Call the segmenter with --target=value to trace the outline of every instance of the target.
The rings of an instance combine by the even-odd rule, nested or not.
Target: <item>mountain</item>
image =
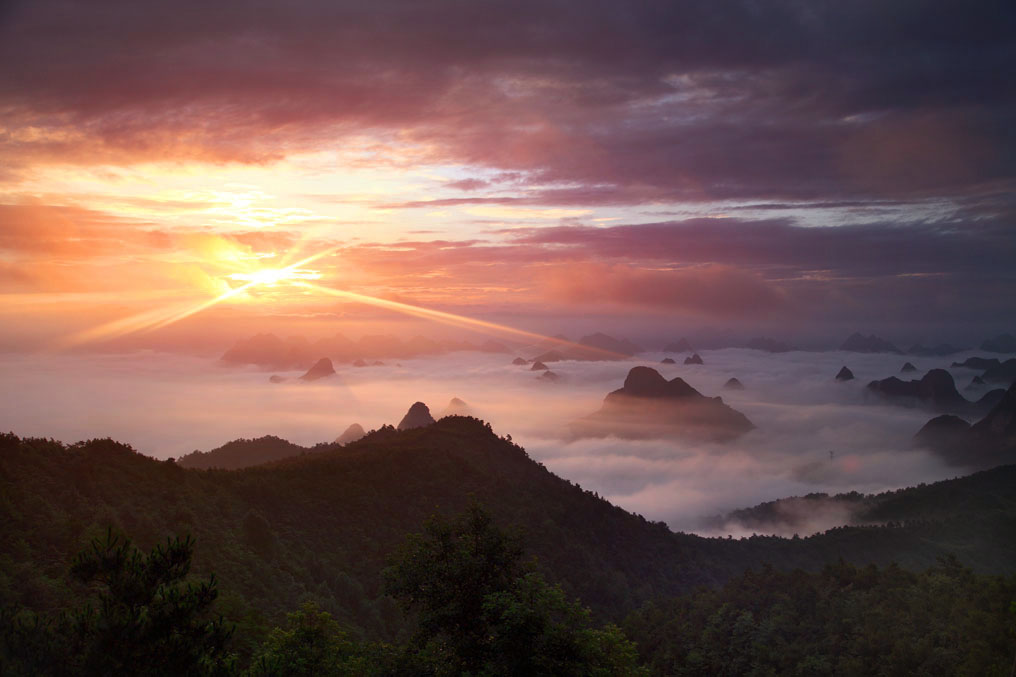
[[[607,394],[600,410],[573,423],[570,428],[577,437],[603,437],[612,435],[632,439],[645,439],[675,437],[721,441],[729,441],[749,431],[754,427],[744,415],[723,403],[720,397],[711,398],[702,395],[679,377],[668,381],[655,370],[648,367],[635,367],[630,370],[622,388]]]
[[[919,344],[915,344],[908,349],[907,354],[930,357],[951,355],[964,350],[963,348],[958,348],[950,344],[943,343],[933,347],[929,347]]]
[[[1002,398],[984,418],[971,427],[971,432],[985,439],[995,440],[1003,446],[1010,447],[1016,445],[1016,384],[1012,384]]]
[[[691,356],[685,358],[684,363],[686,365],[703,365],[704,363],[702,357],[697,353],[695,353]]]
[[[269,333],[261,333],[246,339],[240,339],[219,358],[223,363],[233,365],[253,364],[269,370],[282,370],[305,369],[322,355],[339,362],[384,358],[408,358],[448,353],[454,351],[478,351],[490,353],[506,353],[509,349],[500,343],[489,340],[478,346],[465,341],[445,340],[439,341],[420,336],[414,336],[406,340],[390,335],[365,335],[354,341],[341,334],[312,341],[300,336],[283,339]]]
[[[676,362],[673,358],[667,357],[662,360],[661,359],[661,364],[676,364]]]
[[[676,353],[693,352],[693,348],[686,338],[683,337],[679,340],[669,344],[664,347],[664,352],[672,352]]]
[[[891,343],[875,335],[865,336],[859,333],[854,333],[846,339],[839,349],[843,351],[866,353],[877,353],[886,352],[902,354],[901,350]]]
[[[436,422],[432,416],[427,405],[421,402],[417,402],[412,405],[398,425],[396,429],[403,431],[428,426]]]
[[[343,445],[349,444],[363,438],[367,433],[359,423],[354,423],[349,426],[346,429],[340,436],[335,439],[334,444]]]
[[[541,361],[537,361],[539,360],[533,362],[532,366],[530,368],[531,371],[545,371],[549,369],[549,367]]]
[[[306,339],[295,337],[283,340],[271,333],[259,333],[248,339],[238,341],[219,358],[224,363],[232,365],[254,364],[266,369],[278,370],[305,369],[314,361],[314,350]]]
[[[850,369],[845,366],[843,366],[839,372],[835,375],[835,380],[843,382],[847,381],[854,380],[854,376]]]
[[[706,519],[703,526],[714,528],[721,525],[762,533],[807,533],[809,524],[816,517],[835,515],[842,526],[883,525],[889,523],[905,523],[920,520],[949,520],[958,515],[967,515],[967,519],[975,519],[974,515],[1016,515],[1016,485],[1008,486],[1008,482],[1016,482],[1016,465],[1008,465],[974,473],[963,477],[873,494],[863,494],[855,491],[833,495],[818,493],[782,498]],[[1016,559],[1011,565],[1016,568]]]
[[[746,348],[756,350],[773,353],[782,353],[794,350],[794,348],[786,343],[765,337],[757,337],[748,341],[745,346]]]
[[[957,390],[952,375],[944,369],[932,369],[919,380],[904,381],[895,377],[872,381],[867,386],[868,390],[891,402],[911,406],[924,406],[943,412],[977,414],[983,414],[996,404],[1003,394],[999,391],[992,391],[976,402],[967,401]]]
[[[545,381],[555,382],[561,379],[560,375],[550,370],[548,370],[543,372],[539,378]]]
[[[601,332],[581,337],[578,342],[581,346],[585,346],[598,350],[625,356],[632,356],[638,353],[643,352],[643,348],[626,339],[617,339]],[[591,359],[605,359],[602,357],[588,358]]]
[[[882,503],[872,519],[889,526],[839,528],[810,538],[709,539],[670,531],[665,525],[631,514],[547,470],[520,448],[475,419],[449,417],[429,426],[401,432],[387,426],[354,443],[253,468],[230,471],[193,470],[140,455],[131,448],[105,438],[68,446],[49,440],[0,435],[0,546],[0,607],[20,604],[41,612],[59,608],[81,592],[65,583],[66,561],[109,526],[128,532],[143,549],[165,542],[166,535],[190,533],[198,542],[192,572],[197,577],[218,574],[222,614],[245,629],[265,629],[309,598],[359,636],[394,640],[406,625],[394,602],[380,593],[380,572],[390,554],[433,513],[454,514],[476,500],[491,509],[499,524],[521,526],[526,547],[547,577],[587,604],[599,618],[617,620],[646,602],[720,583],[767,563],[784,570],[815,570],[837,561],[924,568],[951,551],[979,572],[1012,573],[1016,567],[1016,544],[1010,536],[1016,509],[1016,468],[1003,468],[954,481],[925,485]]]
[[[553,348],[535,356],[532,360],[546,363],[567,360],[596,361],[621,359],[626,356],[630,356],[643,351],[641,347],[625,339],[617,339],[600,332],[580,338],[578,342],[566,347],[556,344]]]
[[[253,439],[238,439],[206,452],[196,450],[177,459],[176,464],[184,468],[207,469],[215,468],[227,470],[231,470],[263,464],[307,453],[313,450],[271,435]]]
[[[512,360],[512,365],[518,366],[522,366],[528,364],[528,361],[523,358],[519,357],[517,357]]]
[[[532,360],[533,363],[541,363],[562,361],[570,358],[560,351],[555,349],[536,355]]]
[[[971,381],[966,388],[966,390],[970,390],[979,388],[985,386],[986,382],[979,376],[974,376]]]
[[[453,397],[445,408],[441,413],[438,418],[443,418],[449,416],[472,416],[473,414],[471,407],[464,401],[457,397]]]
[[[989,368],[982,374],[982,378],[987,382],[991,382],[1002,383],[1008,385],[1016,381],[1016,358],[1012,358],[1000,364]]]
[[[998,367],[1001,363],[1000,359],[995,358],[971,357],[960,363],[954,361],[951,366],[955,368],[966,368],[980,370],[986,370],[996,367]]]
[[[744,390],[744,386],[741,381],[736,378],[732,377],[726,381],[723,387],[726,390]]]
[[[1005,353],[1016,353],[1016,338],[1009,333],[1004,333],[994,338],[985,340],[979,348],[988,352]]]
[[[332,376],[336,373],[330,359],[326,357],[322,357],[302,375],[298,378],[305,381],[313,381]]]
[[[914,445],[934,451],[953,466],[984,468],[1016,461],[1016,384],[1012,384],[985,417],[971,426],[961,419],[949,416],[939,416],[927,422],[914,437]]]
[[[909,373],[916,372],[917,368],[910,362],[906,362],[901,368],[900,373]]]
[[[499,342],[491,340],[486,340],[477,347],[478,352],[499,354],[508,353],[510,352],[509,348],[503,344]]]

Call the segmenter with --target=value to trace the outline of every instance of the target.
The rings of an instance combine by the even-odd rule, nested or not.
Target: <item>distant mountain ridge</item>
[[[616,360],[631,356],[644,351],[641,347],[626,339],[619,339],[600,332],[584,336],[574,343],[553,343],[551,348],[534,356],[531,361],[544,363],[567,360],[590,361]]]
[[[839,349],[843,351],[866,353],[876,353],[885,352],[902,354],[902,351],[893,344],[875,335],[865,336],[859,333],[854,333],[845,340]]]
[[[1016,462],[1016,383],[1014,383],[984,417],[972,425],[960,418],[948,415],[938,416],[928,421],[916,434],[913,440],[915,445],[934,451],[953,466],[981,468]]]
[[[266,369],[281,370],[306,369],[323,356],[342,363],[350,363],[355,360],[383,358],[410,358],[456,351],[475,351],[487,353],[506,353],[509,349],[501,343],[489,340],[477,345],[465,341],[433,340],[418,335],[406,340],[390,335],[366,335],[355,341],[341,334],[312,341],[300,336],[283,339],[271,333],[261,333],[245,339],[240,339],[220,357],[220,362],[232,365],[256,365]]]
[[[984,414],[997,404],[1004,394],[1000,389],[989,392],[975,402],[969,401],[958,392],[952,375],[944,369],[932,369],[918,380],[903,381],[895,376],[880,380],[871,381],[867,386],[868,391],[874,393],[887,401],[916,406],[926,406],[938,411],[962,414]]]

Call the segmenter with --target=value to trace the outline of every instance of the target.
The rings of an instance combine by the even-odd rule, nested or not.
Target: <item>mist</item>
[[[737,524],[720,524],[705,518],[779,498],[817,492],[877,492],[960,475],[931,454],[910,448],[911,437],[934,413],[872,401],[864,396],[867,381],[896,374],[906,359],[916,364],[919,374],[976,353],[937,358],[833,352],[766,353],[742,349],[700,351],[705,365],[659,365],[664,353],[647,353],[623,362],[556,362],[549,366],[562,378],[554,383],[539,378],[541,373],[510,364],[513,355],[461,352],[359,368],[336,363],[336,376],[309,384],[297,379],[301,372],[266,372],[255,368],[225,367],[210,359],[144,351],[121,354],[0,356],[0,372],[9,393],[0,416],[0,429],[24,436],[52,437],[67,442],[110,436],[160,460],[215,447],[233,439],[275,435],[303,445],[333,440],[352,422],[369,429],[398,422],[413,402],[424,401],[437,418],[453,396],[461,398],[500,435],[509,435],[552,471],[625,508],[678,529],[712,535],[744,535]],[[598,409],[604,396],[621,385],[630,367],[651,365],[669,379],[679,375],[706,396],[717,396],[749,417],[757,428],[727,444],[663,440],[571,439],[567,424]],[[795,523],[795,533],[814,533],[850,521],[849,510],[829,508]],[[832,378],[843,364],[855,372],[855,381],[840,384]],[[975,372],[953,368],[958,388],[963,389]],[[722,391],[722,384],[733,376],[744,383],[744,391]],[[268,383],[271,373],[288,377],[283,384]],[[784,525],[753,531],[783,533]]]

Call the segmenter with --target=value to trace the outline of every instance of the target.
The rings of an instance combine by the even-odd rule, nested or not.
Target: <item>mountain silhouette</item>
[[[843,382],[847,381],[854,380],[854,375],[848,367],[843,366],[839,372],[835,375],[835,380]]]
[[[367,434],[360,424],[354,423],[349,426],[346,429],[340,436],[335,439],[335,444],[344,445],[355,442],[364,437]]]
[[[723,403],[720,397],[711,398],[704,396],[679,377],[668,381],[654,369],[642,366],[630,370],[622,388],[607,394],[600,410],[571,424],[572,431],[578,437],[597,437],[614,436],[632,439],[645,439],[675,437],[719,441],[729,441],[749,431],[754,427],[744,415]]]
[[[1004,333],[994,338],[985,340],[979,348],[988,352],[1005,353],[1016,353],[1016,338],[1008,333]]]
[[[664,347],[664,352],[684,353],[685,352],[694,352],[693,348],[686,338],[683,337],[675,342],[669,344]]]
[[[428,407],[423,402],[417,402],[412,405],[396,428],[401,431],[428,426],[436,422],[431,415]]]
[[[438,418],[443,418],[449,416],[471,416],[473,415],[471,407],[464,401],[457,397],[453,397],[449,402]]]
[[[964,467],[987,468],[1003,464],[1016,462],[1016,383],[1006,390],[991,410],[980,420],[971,425],[953,416],[940,416],[928,421],[914,437],[914,445],[934,451],[952,465]]]
[[[326,357],[322,357],[309,369],[299,378],[305,381],[313,381],[332,376],[336,373],[330,359]]]
[[[957,362],[953,362],[951,366],[980,370],[986,370],[997,367],[1001,364],[1000,360],[996,358],[970,357],[961,363]]]
[[[886,352],[902,354],[902,351],[893,344],[875,335],[865,336],[859,333],[854,333],[845,340],[839,349],[843,351],[866,353],[877,353]]]

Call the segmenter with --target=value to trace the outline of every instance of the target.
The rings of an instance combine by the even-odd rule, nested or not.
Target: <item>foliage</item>
[[[96,592],[97,605],[86,602],[84,606],[53,619],[6,610],[3,619],[4,673],[117,675],[122,674],[155,675],[209,675],[226,673],[232,664],[225,648],[232,632],[220,619],[208,620],[210,608],[217,596],[215,577],[197,584],[185,582],[194,546],[190,538],[169,540],[145,556],[128,541],[109,532],[104,540],[96,540],[76,557],[70,571],[73,578]]]
[[[979,573],[1014,573],[1016,558],[1016,467],[1000,468],[961,479],[898,491],[879,504],[881,526],[839,528],[811,538],[708,539],[676,532],[620,509],[547,470],[475,418],[449,417],[425,428],[401,432],[386,427],[347,447],[324,449],[270,465],[234,471],[194,470],[150,459],[113,440],[95,440],[72,445],[0,434],[0,607],[20,607],[51,616],[81,603],[82,589],[66,577],[68,560],[111,525],[148,550],[174,534],[191,533],[202,544],[191,561],[194,576],[219,575],[217,609],[236,629],[231,647],[243,664],[258,655],[273,626],[288,627],[286,614],[312,600],[364,648],[366,640],[401,646],[416,629],[383,588],[381,573],[389,554],[433,514],[452,515],[467,509],[472,493],[498,523],[522,528],[527,550],[538,557],[535,569],[550,585],[560,585],[567,599],[582,599],[596,623],[617,622],[646,603],[688,593],[700,585],[717,586],[767,562],[777,569],[818,571],[841,558],[856,564],[896,562],[912,570],[925,570],[950,551]]]
[[[328,613],[320,610],[314,602],[307,602],[296,612],[287,615],[287,627],[272,630],[248,672],[251,677],[285,676],[290,677],[311,677],[319,675],[350,676],[366,675],[372,668],[362,649],[349,639],[348,635]]]
[[[629,635],[638,638],[640,653],[657,675],[1008,675],[1016,648],[1016,635],[1006,609],[1016,597],[1016,577],[977,576],[951,558],[947,558],[920,574],[895,567],[857,567],[840,561],[814,574],[797,571],[782,573],[769,567],[745,573],[719,589],[704,590],[666,602],[653,602],[629,617],[623,626]]]
[[[417,631],[410,645],[411,659],[423,673],[441,675],[641,675],[634,646],[614,627],[593,629],[589,611],[567,597],[559,586],[552,586],[524,560],[519,538],[496,527],[490,514],[474,504],[455,520],[431,519],[422,535],[410,537],[385,572],[386,589],[403,603],[407,610],[417,612]]]

